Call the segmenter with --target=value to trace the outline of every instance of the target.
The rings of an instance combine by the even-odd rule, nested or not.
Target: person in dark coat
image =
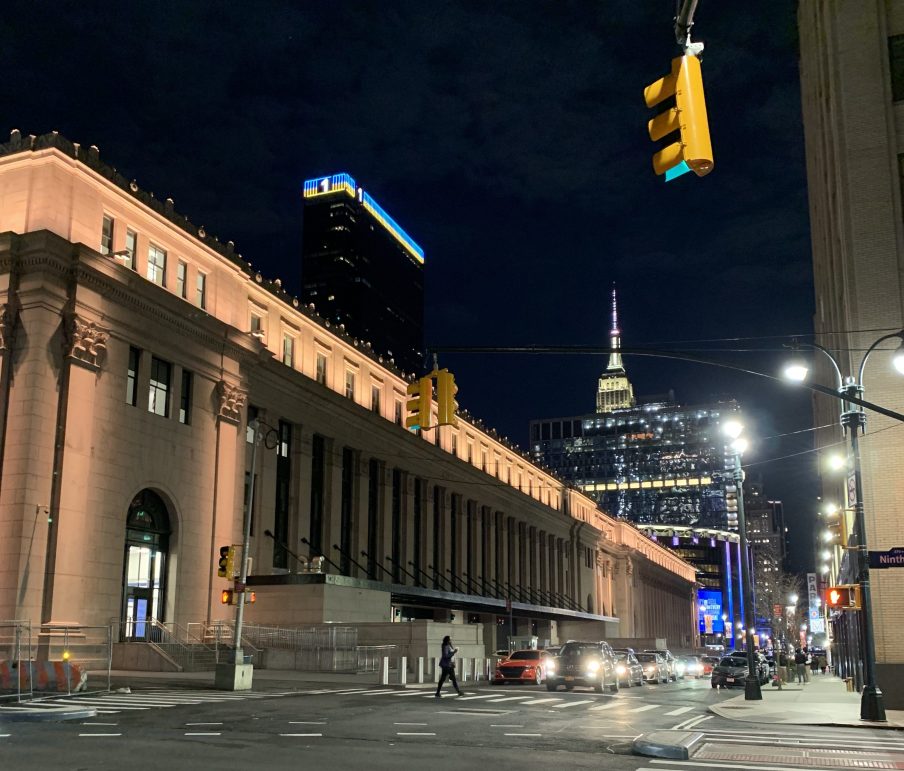
[[[806,670],[807,654],[802,649],[798,648],[794,658],[796,667],[797,681],[798,683],[802,683],[806,682]]]
[[[463,695],[458,685],[455,673],[455,667],[453,658],[458,649],[452,646],[450,636],[444,636],[442,643],[442,654],[440,659],[441,675],[435,695],[436,698],[440,698],[442,686],[448,677],[459,696]]]

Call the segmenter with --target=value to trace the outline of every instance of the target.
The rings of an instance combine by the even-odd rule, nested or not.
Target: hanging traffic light
[[[405,423],[406,427],[412,430],[423,430],[431,427],[431,423],[432,377],[428,375],[414,381],[408,385],[407,392],[409,399],[405,405],[409,413]]]
[[[232,578],[234,575],[234,569],[235,547],[230,545],[225,546],[221,546],[219,550],[218,573],[218,577]]]
[[[458,407],[458,403],[454,398],[458,391],[453,374],[446,369],[435,371],[437,381],[438,425],[457,426],[456,414]]]
[[[825,600],[827,607],[834,610],[857,609],[861,609],[860,594],[860,589],[859,585],[853,584],[851,585],[843,585],[827,588]]]
[[[675,97],[675,105],[647,122],[650,139],[657,141],[678,130],[679,134],[676,141],[662,149],[653,156],[653,169],[658,176],[664,174],[667,182],[689,171],[693,171],[702,178],[713,169],[713,157],[699,59],[690,53],[672,60],[671,73],[650,85],[644,91],[645,102],[650,109],[671,97]]]

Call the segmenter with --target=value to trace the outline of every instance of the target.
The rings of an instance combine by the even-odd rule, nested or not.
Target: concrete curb
[[[797,725],[806,725],[826,727],[848,727],[900,731],[904,731],[904,725],[892,722],[881,723],[860,720],[850,721],[840,721],[822,720],[812,717],[797,719],[787,714],[776,714],[758,715],[754,712],[739,714],[732,709],[725,709],[720,705],[712,705],[707,708],[709,712],[722,718],[738,722],[764,724],[780,724],[784,726]]]
[[[682,760],[689,760],[693,749],[704,739],[704,734],[696,731],[662,730],[642,735],[632,742],[632,749],[635,754],[659,758]]]
[[[97,716],[97,709],[92,707],[74,708],[67,707],[34,709],[29,707],[1,707],[0,712],[0,724],[7,722],[56,722],[68,720],[92,718]]]

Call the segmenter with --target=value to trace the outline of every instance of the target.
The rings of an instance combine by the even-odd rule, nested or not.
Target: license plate
[[[726,682],[730,682],[731,683],[735,682],[735,678],[731,677],[727,677],[726,680]]]
[[[575,678],[572,676],[566,676],[565,679],[566,682],[574,681]]]

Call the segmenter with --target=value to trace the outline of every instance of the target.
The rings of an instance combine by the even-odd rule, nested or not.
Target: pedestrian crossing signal
[[[860,609],[861,605],[860,598],[860,589],[859,585],[841,585],[826,589],[826,604],[828,608],[836,610],[853,609]]]

